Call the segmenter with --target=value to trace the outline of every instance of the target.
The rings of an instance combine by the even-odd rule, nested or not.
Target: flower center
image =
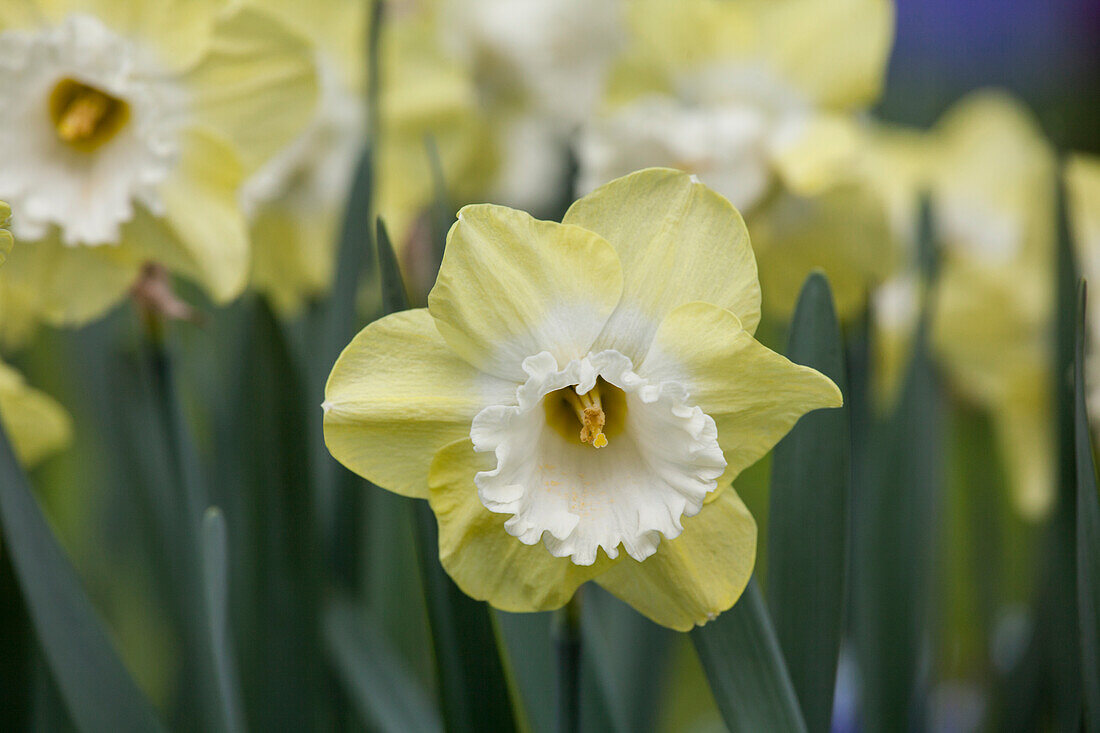
[[[108,142],[124,127],[130,117],[130,107],[128,103],[97,88],[66,77],[56,84],[49,97],[49,112],[59,138],[80,152],[92,152]]]
[[[579,395],[574,386],[564,388],[547,395],[543,402],[546,414],[547,423],[560,435],[568,440],[579,438],[580,442],[590,444],[596,449],[608,446],[608,439],[622,432],[626,414],[626,396],[622,390],[598,378],[593,388]],[[578,422],[580,426],[578,437],[577,427]]]

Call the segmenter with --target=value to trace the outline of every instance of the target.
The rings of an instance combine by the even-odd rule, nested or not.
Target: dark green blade
[[[806,731],[806,726],[764,600],[753,578],[742,596],[734,606],[709,623],[690,632],[717,703],[727,726],[733,733],[764,731]]]
[[[228,542],[225,518],[220,509],[212,507],[204,514],[201,530],[201,545],[203,586],[210,645],[224,729],[233,733],[245,730],[241,700],[233,649],[230,637],[229,608]]]
[[[1077,480],[1077,555],[1078,603],[1085,726],[1088,731],[1100,731],[1100,507],[1089,419],[1086,407],[1085,360],[1085,316],[1086,286],[1082,283],[1079,297],[1074,370],[1075,408],[1075,437]]]
[[[122,664],[101,621],[86,595],[70,562],[54,536],[33,495],[28,481],[18,462],[4,433],[0,429],[0,527],[32,625],[71,717],[78,729],[92,733],[103,731],[158,731],[163,729],[153,709]]]
[[[829,729],[843,624],[847,566],[848,508],[850,485],[850,446],[847,408],[814,411],[802,417],[789,434],[777,445],[773,455],[769,518],[767,595],[773,623],[808,729],[816,731]],[[830,377],[847,396],[845,361],[830,285],[822,273],[813,273],[804,284],[791,325],[787,355],[793,362],[814,368]]]
[[[676,633],[653,623],[594,583],[589,583],[582,590],[582,625],[581,716],[582,730],[611,730],[623,733],[639,733],[656,730],[658,706],[662,684],[668,678],[670,654]]]
[[[30,623],[10,558],[10,553],[0,538],[0,730],[24,730],[28,728],[31,714],[32,700],[31,676],[34,646]]]
[[[322,718],[328,703],[320,628],[323,565],[307,455],[302,442],[306,405],[301,378],[280,325],[268,306],[259,300],[254,306],[245,357],[245,380],[239,396],[243,420],[241,469],[250,510],[240,530],[252,539],[249,556],[242,565],[248,573],[239,580],[249,601],[241,616],[242,677],[250,726],[258,730],[286,729],[309,730]]]
[[[358,708],[364,722],[370,729],[390,733],[443,731],[442,725],[433,703],[380,632],[355,606],[346,601],[335,601],[326,610],[324,616],[324,636],[328,652],[339,678]]]
[[[432,636],[443,717],[446,729],[452,733],[490,731],[505,733],[516,729],[509,692],[487,604],[469,598],[455,585],[440,564],[436,520],[426,500],[414,500],[416,541]]]

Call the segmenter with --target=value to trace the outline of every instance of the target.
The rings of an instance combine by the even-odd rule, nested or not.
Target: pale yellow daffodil
[[[755,558],[756,524],[729,483],[760,458],[809,410],[841,405],[841,393],[827,377],[773,353],[752,338],[760,316],[760,293],[752,249],[741,217],[727,200],[682,172],[650,168],[611,182],[574,203],[560,224],[497,205],[463,207],[449,234],[443,263],[426,308],[389,315],[364,329],[339,357],[326,386],[324,430],[330,452],[347,467],[392,492],[428,499],[439,523],[440,558],[447,571],[466,594],[511,612],[560,608],[586,580],[594,580],[656,622],[682,631],[706,622],[734,604],[748,581]]]
[[[0,191],[19,211],[14,230],[22,245],[12,256],[0,301],[4,320],[26,321],[41,318],[56,324],[80,323],[99,316],[125,294],[144,261],[154,260],[201,284],[218,303],[234,298],[245,285],[249,267],[249,237],[238,199],[241,183],[282,150],[303,129],[311,116],[317,88],[309,44],[267,13],[251,6],[214,0],[65,0],[9,3],[0,10],[0,41],[6,52],[0,82]]]
[[[437,186],[425,148],[429,137],[437,149],[449,203],[491,200],[537,212],[547,212],[557,205],[567,186],[569,136],[600,101],[607,74],[621,41],[621,0],[416,0],[395,4],[383,28],[378,176],[378,209],[399,248],[404,249],[411,238],[424,248],[423,215],[437,198]]]
[[[353,173],[366,143],[366,108],[367,32],[369,3],[358,0],[320,0],[311,4],[289,0],[250,0],[254,4],[270,12],[307,39],[312,47],[320,91],[313,118],[295,140],[243,183],[241,201],[250,222],[252,245],[251,286],[266,295],[276,310],[285,314],[295,313],[306,300],[324,292],[332,282],[337,240]]]
[[[605,113],[584,127],[577,147],[580,170],[578,188],[582,193],[615,176],[646,165],[668,165],[696,174],[747,213],[764,279],[765,307],[782,313],[790,312],[804,278],[812,269],[824,269],[832,281],[842,315],[853,312],[864,302],[868,284],[884,277],[894,265],[883,202],[853,171],[859,151],[860,128],[852,115],[872,104],[881,86],[893,33],[893,5],[883,0],[686,0],[642,0],[630,4],[631,46],[614,75]]]

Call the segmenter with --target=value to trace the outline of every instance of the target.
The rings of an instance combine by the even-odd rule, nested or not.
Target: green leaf
[[[1077,555],[1078,603],[1085,724],[1087,731],[1100,731],[1100,503],[1089,419],[1086,407],[1085,358],[1085,317],[1086,287],[1082,282],[1079,291],[1078,317],[1076,335],[1074,377],[1075,401],[1075,437],[1077,480]]]
[[[250,509],[239,530],[247,534],[251,555],[239,560],[246,573],[239,578],[249,602],[242,612],[242,672],[250,725],[257,730],[287,729],[308,730],[316,723],[331,698],[326,691],[320,623],[323,564],[310,484],[309,455],[302,443],[306,404],[300,374],[282,329],[269,307],[261,301],[255,303],[246,353],[246,379],[240,391],[240,409],[244,415],[241,466]]]
[[[202,523],[202,561],[204,597],[206,607],[210,646],[213,659],[222,717],[221,723],[225,730],[233,732],[245,730],[230,632],[229,617],[228,544],[225,518],[218,508],[212,507],[205,513]]]
[[[582,605],[582,659],[581,682],[582,730],[610,730],[626,733],[655,730],[661,688],[669,674],[668,663],[676,633],[653,623],[594,583],[590,583],[583,588]]]
[[[31,713],[32,701],[31,673],[34,647],[31,627],[10,559],[10,553],[0,537],[0,730],[24,730],[28,728]]]
[[[401,273],[397,257],[383,220],[379,218],[376,225],[376,246],[383,311],[388,314],[405,310],[409,307],[410,300]]]
[[[348,601],[335,601],[326,610],[324,616],[324,635],[327,648],[340,679],[357,706],[364,722],[373,730],[396,733],[442,731],[442,726],[433,704],[419,684],[405,667],[404,663],[371,622]]]
[[[926,283],[925,304],[918,322],[909,363],[893,414],[869,431],[866,458],[851,505],[853,570],[851,621],[863,683],[863,723],[869,731],[891,731],[923,726],[925,713],[920,657],[930,623],[932,583],[937,537],[937,511],[943,490],[942,393],[929,348],[930,314],[927,307],[931,285]],[[934,250],[927,210],[922,217],[921,248],[927,261]]]
[[[74,569],[53,534],[32,493],[30,485],[16,458],[6,437],[0,429],[0,528],[35,632],[73,721],[81,731],[158,731],[163,729],[153,709],[122,664],[103,625],[83,589]]]
[[[523,704],[517,706],[517,717],[522,716],[526,723],[520,729],[529,729],[535,733],[554,733],[557,729],[556,707],[557,687],[556,665],[552,653],[552,634],[553,612],[517,613],[493,611],[501,644],[507,655],[506,671],[512,684],[513,697]]]
[[[463,594],[446,573],[438,559],[438,541],[436,520],[426,500],[414,500],[415,526],[419,561],[431,628],[443,717],[448,731],[452,733],[488,731],[510,732],[516,728],[509,697],[509,691],[496,641],[488,606]]]
[[[726,725],[733,733],[763,731],[807,731],[768,611],[756,582],[753,578],[738,602],[715,620],[693,630],[690,634]]]
[[[815,411],[802,417],[789,434],[777,445],[773,454],[769,518],[767,595],[773,623],[808,729],[829,730],[842,632],[846,590],[850,469],[849,415],[846,408]],[[831,378],[847,396],[844,352],[828,279],[816,272],[805,281],[793,318],[787,354],[793,362],[814,368]]]

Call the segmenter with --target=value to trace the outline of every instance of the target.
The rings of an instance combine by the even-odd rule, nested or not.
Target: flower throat
[[[76,150],[83,152],[92,152],[108,142],[125,126],[130,116],[130,106],[125,102],[97,88],[66,77],[58,82],[49,96],[49,112],[58,138]]]
[[[572,386],[548,394],[543,401],[548,424],[565,439],[588,444],[595,448],[602,448],[608,445],[608,439],[622,433],[626,410],[626,400],[623,391],[600,378],[592,389],[580,396]]]

